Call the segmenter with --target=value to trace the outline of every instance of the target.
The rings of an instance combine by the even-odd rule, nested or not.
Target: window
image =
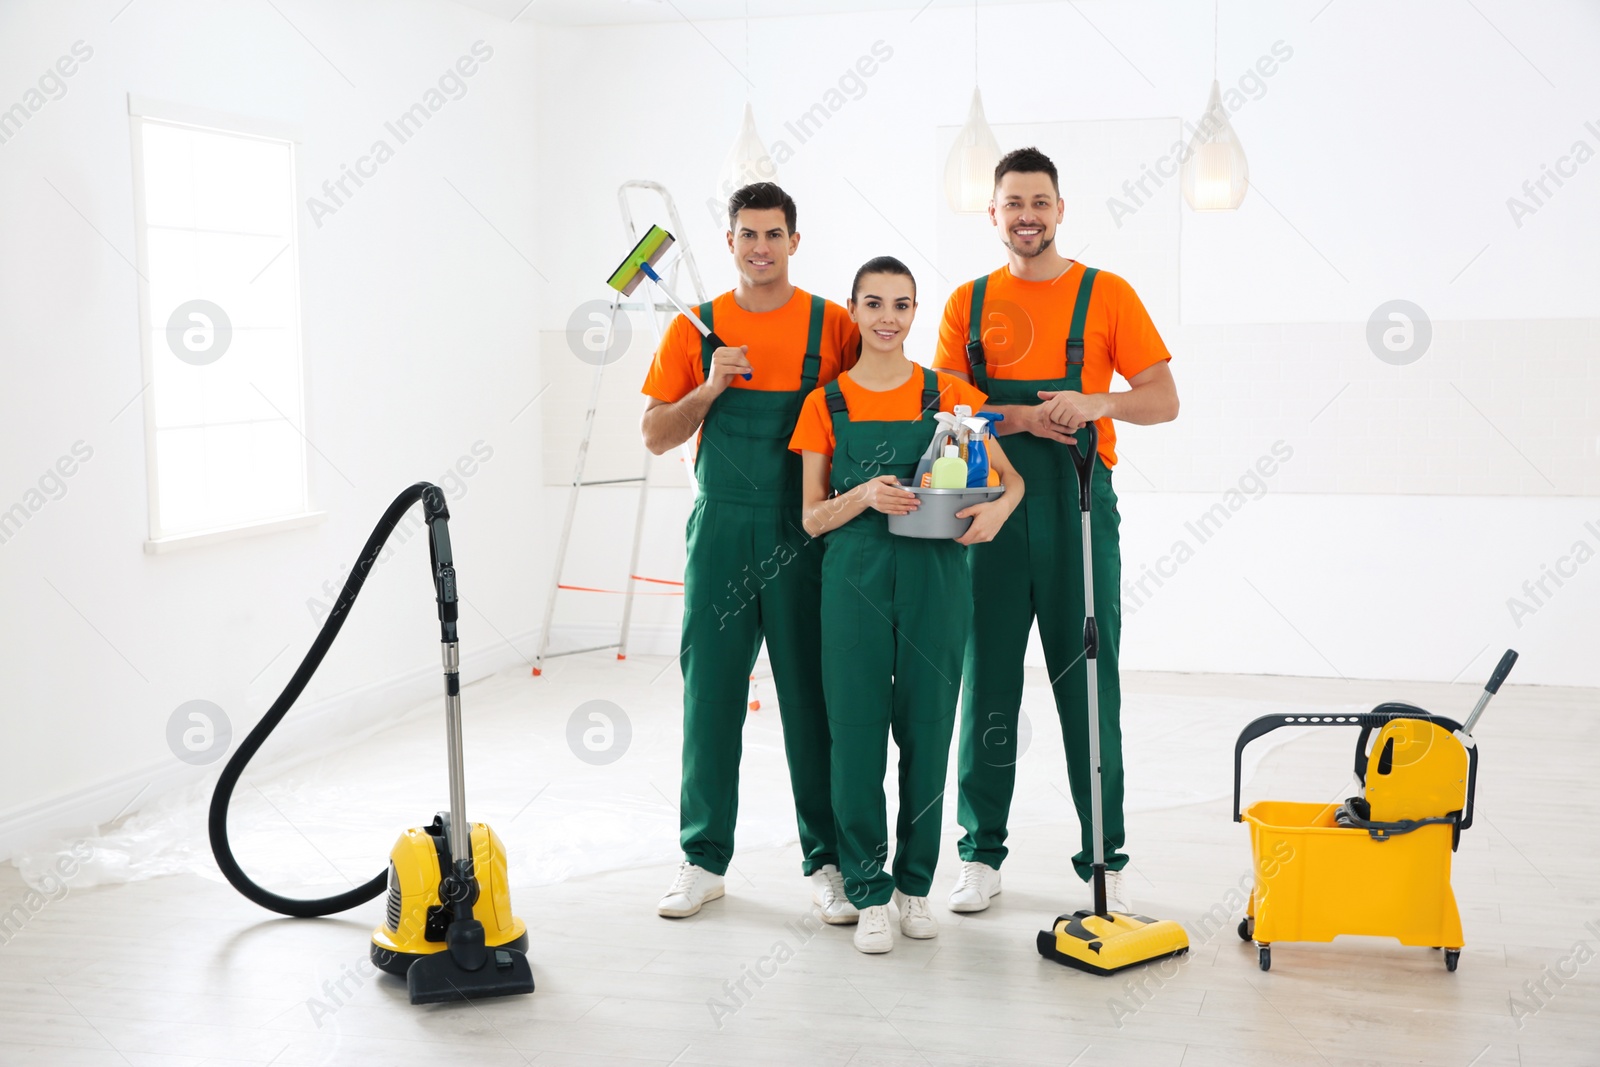
[[[197,536],[305,518],[309,510],[299,318],[298,249],[295,228],[294,141],[237,128],[239,124],[168,105],[150,106],[131,99],[136,225],[141,280],[147,458],[151,549]]]

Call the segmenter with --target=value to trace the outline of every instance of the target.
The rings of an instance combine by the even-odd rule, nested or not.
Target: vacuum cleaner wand
[[[470,825],[465,815],[464,752],[459,683],[458,606],[455,573],[448,531],[449,512],[443,495],[435,486],[423,493],[425,521],[429,529],[430,560],[433,572],[441,631],[441,648],[445,687],[447,750],[450,809],[449,835],[452,859],[458,877],[463,874],[471,881]]]

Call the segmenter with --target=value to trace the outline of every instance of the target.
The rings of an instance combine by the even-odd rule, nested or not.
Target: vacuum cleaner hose
[[[316,917],[344,911],[375,898],[386,889],[387,870],[356,888],[337,895],[315,899],[297,899],[276,894],[253,881],[236,861],[228,836],[227,815],[234,790],[246,766],[303,692],[341,629],[356,598],[386,542],[411,506],[421,499],[429,532],[436,591],[440,580],[438,549],[448,515],[442,491],[431,483],[419,482],[407,488],[391,503],[365,543],[329,615],[293,676],[266,713],[240,744],[223,769],[212,798],[209,813],[209,837],[215,859],[223,875],[244,897],[267,909],[292,917]],[[440,595],[441,620],[450,641],[455,639],[453,568],[446,561],[450,590],[448,610]]]

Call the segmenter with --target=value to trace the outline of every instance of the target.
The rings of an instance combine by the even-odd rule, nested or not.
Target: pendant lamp
[[[952,210],[958,213],[985,213],[993,197],[994,171],[1001,155],[997,141],[985,117],[979,89],[975,86],[966,123],[958,134],[946,163],[944,179],[946,198]]]
[[[959,213],[985,213],[993,197],[994,171],[1001,154],[997,140],[986,119],[977,82],[977,3],[973,2],[974,89],[966,122],[958,134],[945,164],[944,183],[946,199],[952,211]]]
[[[1190,142],[1181,170],[1181,186],[1186,203],[1194,211],[1221,211],[1238,209],[1248,190],[1248,166],[1246,157],[1221,101],[1219,83],[1216,78],[1216,9],[1214,5],[1214,77],[1208,102]]]
[[[746,101],[740,133],[729,151],[722,166],[717,194],[718,199],[725,201],[736,191],[746,185],[758,182],[777,182],[777,169],[756,129],[752,106]]]
[[[715,196],[724,203],[736,191],[746,185],[758,182],[778,182],[777,168],[756,129],[752,106],[750,102],[747,76],[747,96],[740,130],[723,163]],[[749,71],[750,61],[748,2],[745,6],[745,70]]]

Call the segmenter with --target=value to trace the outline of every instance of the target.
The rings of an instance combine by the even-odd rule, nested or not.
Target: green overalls
[[[846,894],[857,908],[887,904],[895,887],[910,896],[927,896],[930,890],[940,842],[943,799],[963,650],[972,616],[964,546],[948,539],[921,539],[890,535],[885,514],[870,508],[829,534],[822,570],[823,682],[832,737],[832,794]],[[934,371],[923,368],[922,417],[912,420],[852,422],[837,381],[824,390],[836,440],[829,485],[839,494],[885,473],[909,480],[938,423],[939,391]],[[899,748],[899,799],[893,877],[886,871],[889,861],[884,788],[889,730]]]
[[[1093,848],[1088,750],[1086,668],[1083,658],[1083,577],[1081,520],[1074,467],[1065,445],[1024,432],[1006,436],[1003,450],[1026,484],[1026,496],[993,541],[972,546],[969,558],[976,623],[966,650],[959,755],[958,819],[966,831],[957,848],[963,861],[978,860],[998,869],[1006,855],[1007,820],[1014,789],[1018,720],[1023,688],[1023,661],[1035,616],[1063,732],[1071,791],[1081,828],[1081,849],[1072,859],[1080,878],[1090,879]],[[1111,471],[1100,459],[1093,482],[1091,509],[1095,609],[1099,633],[1098,660],[1104,844],[1108,871],[1125,867],[1119,677],[1117,663],[1121,624],[1119,522]],[[988,378],[981,340],[985,276],[973,285],[967,352],[974,384],[996,405],[1038,405],[1038,390],[1082,391],[1083,335],[1096,269],[1084,271],[1071,321],[1063,378],[1034,380]]]
[[[680,810],[681,844],[687,860],[715,874],[724,874],[733,856],[742,740],[751,672],[765,636],[775,684],[798,823],[804,874],[839,861],[829,784],[829,734],[821,681],[820,611],[820,544],[803,532],[801,459],[787,448],[804,398],[815,387],[820,370],[825,299],[813,296],[799,391],[768,391],[730,387],[718,396],[705,416],[695,467],[699,489],[687,526],[685,606],[680,655],[684,686],[684,732]],[[714,348],[702,342],[702,365],[709,376]],[[699,306],[700,320],[712,327],[712,303]]]

